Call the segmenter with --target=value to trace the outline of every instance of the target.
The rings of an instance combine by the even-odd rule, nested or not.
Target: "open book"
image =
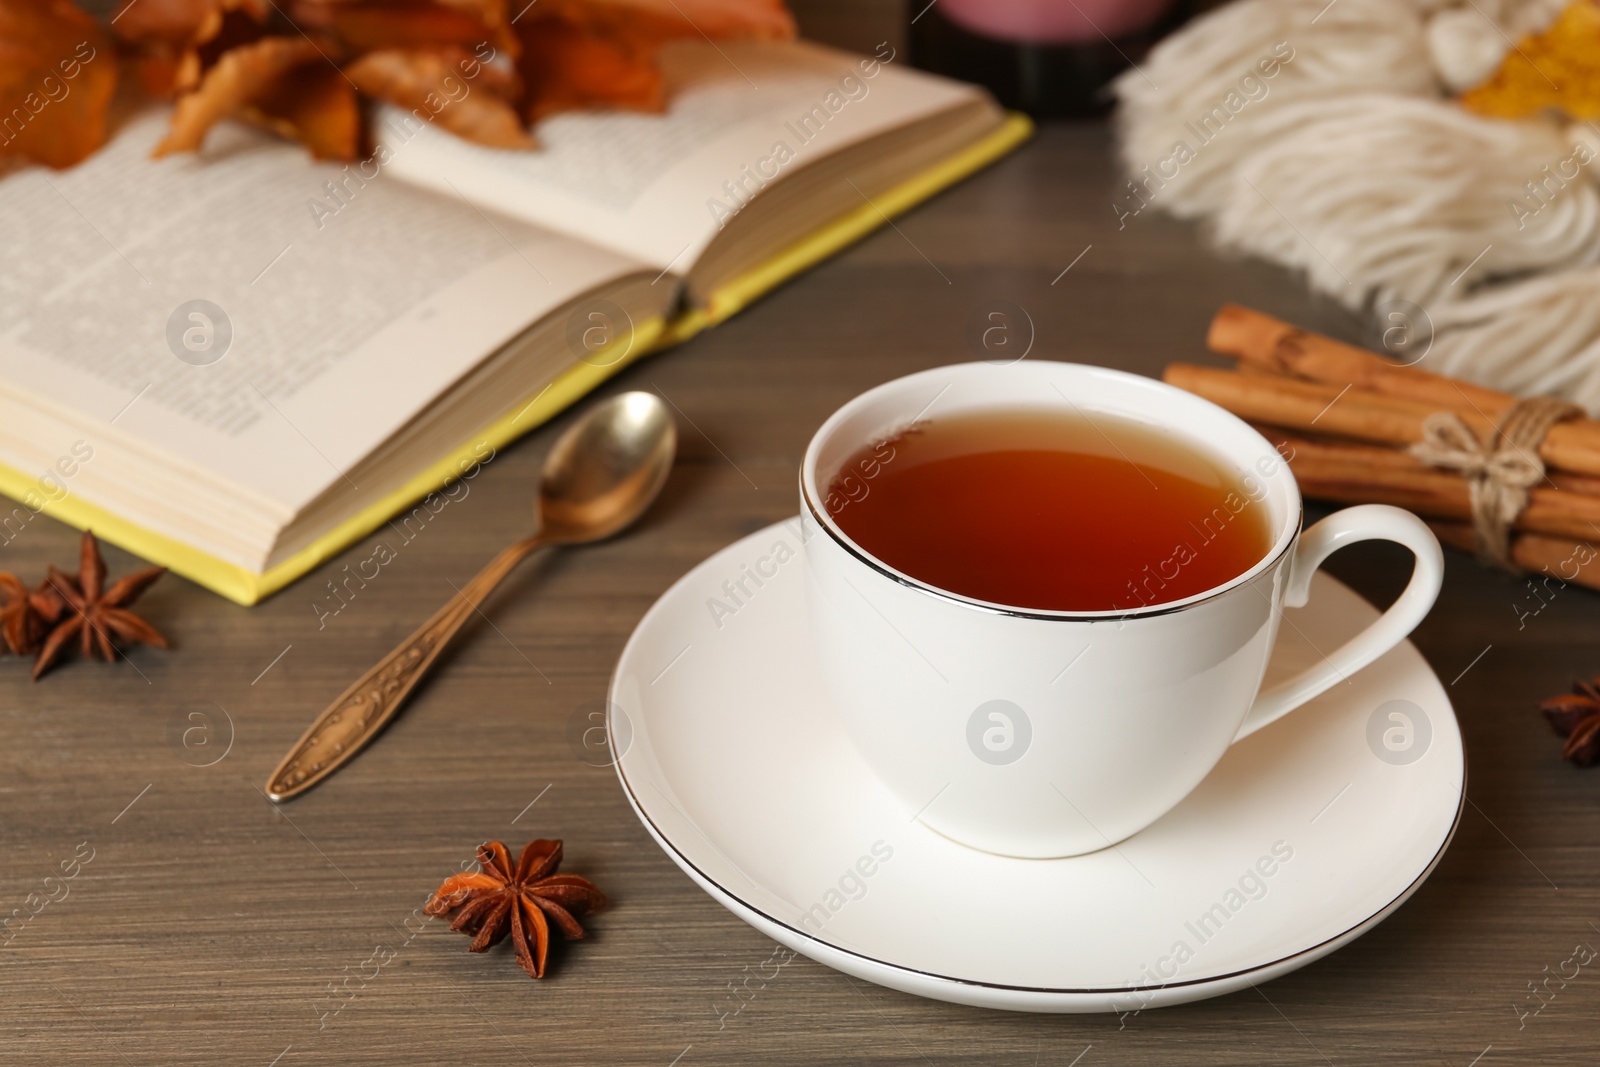
[[[147,158],[167,124],[164,110],[132,117],[104,150],[69,172],[24,169],[0,178],[0,489],[17,503],[0,511],[0,545],[17,538],[43,512],[96,533],[244,604],[271,593],[388,520],[425,523],[459,478],[634,358],[724,318],[772,286],[1020,143],[1028,122],[1002,113],[981,90],[907,69],[888,47],[867,58],[800,43],[674,44],[664,56],[671,103],[667,114],[590,113],[558,116],[540,124],[535,152],[498,151],[467,144],[401,110],[381,111],[373,157],[348,168],[309,162],[302,149],[241,126],[218,127],[200,157]]]

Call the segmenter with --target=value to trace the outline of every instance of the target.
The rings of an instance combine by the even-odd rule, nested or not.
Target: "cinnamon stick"
[[[1411,367],[1395,364],[1370,351],[1307,331],[1260,312],[1235,305],[1225,305],[1214,318],[1206,340],[1211,351],[1239,358],[1244,364],[1333,386],[1378,394],[1439,410],[1450,410],[1488,424],[1500,419],[1517,400],[1516,396]],[[1579,418],[1556,425],[1549,433],[1540,455],[1551,465],[1594,474],[1600,459],[1600,421]]]
[[[1224,305],[1216,314],[1207,333],[1207,346],[1214,352],[1238,358],[1246,364],[1326,384],[1353,385],[1357,388],[1423,403],[1434,409],[1465,410],[1480,408],[1486,417],[1497,417],[1516,399],[1508,394],[1407,366],[1396,364],[1370,351],[1305,330],[1261,312],[1236,305]]]
[[[1554,470],[1548,470],[1546,475],[1548,482],[1556,488],[1578,493],[1600,496],[1600,478],[1588,475],[1583,475]]]
[[[1421,462],[1405,449],[1361,446],[1359,457],[1352,453],[1352,457],[1362,463],[1416,470]],[[1550,470],[1546,474],[1546,486],[1600,498],[1600,477]],[[1319,434],[1314,431],[1296,431],[1293,438],[1314,444],[1336,446],[1351,446],[1352,442],[1338,436]],[[1275,441],[1283,441],[1289,439],[1283,430],[1258,423],[1252,423],[1254,429]],[[1437,469],[1424,464],[1422,469]]]
[[[1511,553],[1513,561],[1525,571],[1600,590],[1600,550],[1589,542],[1524,532],[1511,538]],[[1468,552],[1476,551],[1475,536],[1470,523],[1434,521],[1428,524],[1443,543]]]
[[[1600,497],[1600,477],[1553,470],[1546,472],[1546,484],[1553,488]],[[1361,451],[1359,457],[1361,462],[1416,470],[1420,461],[1406,450],[1399,448],[1370,447]],[[1335,435],[1318,433],[1314,430],[1298,430],[1292,435],[1295,439],[1323,445],[1351,445],[1350,441]],[[1286,434],[1282,429],[1259,423],[1252,423],[1253,429],[1274,440],[1287,440]]]
[[[1169,364],[1162,380],[1208,399],[1247,420],[1265,422],[1298,430],[1312,429],[1375,444],[1404,446],[1423,440],[1423,422],[1440,407],[1397,396],[1374,392],[1349,385],[1338,386],[1294,378],[1250,375],[1180,363]],[[1554,426],[1539,449],[1540,458],[1550,466],[1585,475],[1600,475],[1600,435],[1590,444],[1588,433],[1558,433],[1579,428],[1573,423]],[[1487,439],[1496,431],[1493,416],[1473,410],[1456,412],[1480,439]]]
[[[1270,427],[1260,429],[1286,457],[1305,496],[1347,503],[1389,503],[1431,518],[1470,521],[1472,513],[1470,486],[1458,474],[1438,469],[1402,451],[1359,444],[1340,444],[1313,440]],[[1600,496],[1537,486],[1529,491],[1529,503],[1514,524],[1514,529],[1600,544]]]

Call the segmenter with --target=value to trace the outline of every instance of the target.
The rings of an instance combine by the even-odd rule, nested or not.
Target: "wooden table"
[[[1600,976],[1587,968],[1519,1027],[1530,991],[1582,942],[1600,943],[1600,773],[1565,766],[1533,703],[1600,665],[1600,599],[1575,588],[1538,601],[1523,582],[1453,554],[1440,606],[1414,637],[1457,701],[1470,757],[1470,804],[1444,862],[1408,905],[1355,944],[1263,989],[1137,1016],[1029,1016],[954,1007],[871,986],[800,958],[724,1025],[713,1005],[774,947],[692,885],[644,833],[609,769],[586,765],[569,735],[604,696],[610,670],[635,621],[675,578],[729,541],[796,512],[796,467],[812,429],[851,395],[901,373],[971,358],[964,327],[982,299],[1001,297],[1026,308],[1037,328],[1032,357],[1101,363],[1154,374],[1170,359],[1199,359],[1205,325],[1218,304],[1234,300],[1354,337],[1352,320],[1309,299],[1296,281],[1263,265],[1216,260],[1190,229],[1147,211],[1119,230],[1110,203],[1116,181],[1102,125],[1046,127],[1032,145],[687,345],[628,370],[609,389],[655,389],[681,411],[682,453],[660,505],[637,532],[617,542],[545,559],[515,577],[383,739],[328,784],[280,809],[258,787],[316,710],[442,601],[494,551],[526,531],[536,470],[560,422],[503,451],[450,507],[320,629],[317,611],[341,565],[369,555],[378,535],[265,604],[242,610],[175,578],[158,584],[144,604],[177,651],[135,650],[131,663],[73,665],[32,686],[20,660],[0,664],[0,912],[20,916],[55,895],[0,948],[0,1061],[22,1064],[372,1065],[969,1063],[1002,1064],[1594,1064]],[[529,981],[501,949],[479,958],[443,922],[421,923],[423,897],[484,838],[565,837],[569,869],[592,876],[615,901],[546,982]],[[1331,569],[1376,601],[1396,594],[1409,567],[1401,551],[1382,545],[1343,552]],[[76,533],[42,520],[0,550],[0,567],[29,574],[75,558]],[[950,921],[978,921],[987,902],[952,893]],[[44,881],[77,854],[75,879]],[[113,574],[136,561],[109,551]]]

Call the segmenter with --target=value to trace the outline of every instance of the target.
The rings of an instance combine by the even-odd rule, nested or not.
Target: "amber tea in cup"
[[[1206,453],[1201,445],[1123,417],[1039,408],[1006,408],[932,417],[856,451],[829,484],[825,508],[844,533],[867,553],[904,574],[963,597],[1025,609],[1070,612],[1129,611],[1181,600],[1226,584],[1259,563],[1271,548],[1272,531],[1255,481]]]

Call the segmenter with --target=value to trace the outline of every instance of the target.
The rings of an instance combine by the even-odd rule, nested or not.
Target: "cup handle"
[[[1356,542],[1375,539],[1391,540],[1408,548],[1416,558],[1412,578],[1398,599],[1372,624],[1315,665],[1259,694],[1234,740],[1241,740],[1325,691],[1374,660],[1405,639],[1433,606],[1443,582],[1443,555],[1438,541],[1427,525],[1410,512],[1387,505],[1369,504],[1350,507],[1328,516],[1304,532],[1292,557],[1282,607],[1302,607],[1308,602],[1311,579],[1324,560],[1335,551]]]

